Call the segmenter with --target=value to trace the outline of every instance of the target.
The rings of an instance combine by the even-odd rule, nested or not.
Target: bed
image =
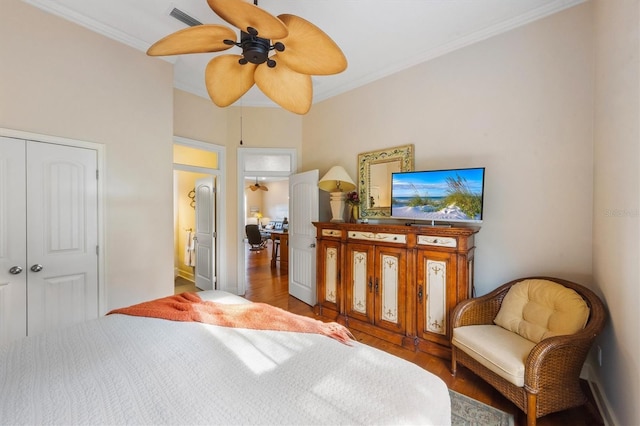
[[[348,345],[323,335],[297,332],[232,328],[193,322],[168,321],[163,319],[114,314],[57,331],[19,340],[0,350],[0,424],[260,424],[393,424],[450,425],[450,398],[445,383],[436,376],[407,361],[355,341]],[[220,291],[206,291],[198,293],[202,299],[226,304],[251,303],[240,297]]]

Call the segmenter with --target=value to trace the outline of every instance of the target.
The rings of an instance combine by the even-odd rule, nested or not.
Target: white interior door
[[[215,191],[213,175],[196,180],[195,191],[196,195],[195,214],[196,233],[195,244],[196,255],[195,276],[196,287],[202,290],[213,290],[215,282]]]
[[[289,294],[312,306],[315,305],[317,299],[316,288],[316,229],[311,222],[318,221],[319,215],[318,170],[313,170],[307,172],[291,175],[289,181],[290,204],[289,209],[290,214],[289,227]]]
[[[27,322],[28,336],[97,317],[99,309],[98,290],[98,214],[97,151],[90,149],[27,141],[27,263],[28,311]]]
[[[26,220],[25,216],[26,200],[26,185],[25,142],[22,140],[0,137],[0,346],[18,338],[26,336],[27,328],[27,298],[27,273],[24,269],[26,264]]]

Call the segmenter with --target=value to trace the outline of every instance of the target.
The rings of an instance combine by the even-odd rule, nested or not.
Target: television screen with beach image
[[[467,222],[478,223],[482,221],[483,215],[484,182],[485,168],[464,168],[460,169],[434,170],[393,173],[391,193],[392,199],[391,218],[421,221],[444,222]]]

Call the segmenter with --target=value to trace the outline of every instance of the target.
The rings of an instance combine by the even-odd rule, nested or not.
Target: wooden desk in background
[[[272,253],[271,266],[274,267],[276,266],[276,261],[279,260],[280,262],[280,267],[283,271],[288,269],[288,232],[281,230],[270,230],[271,237],[272,243]],[[279,241],[280,246],[278,252],[276,250],[276,241]]]

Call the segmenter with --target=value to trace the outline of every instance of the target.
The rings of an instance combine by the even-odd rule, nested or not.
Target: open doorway
[[[224,271],[224,255],[219,248],[224,232],[224,209],[220,195],[223,182],[224,148],[216,145],[180,138],[174,138],[174,181],[173,185],[174,197],[174,270],[175,292],[215,289]]]
[[[273,275],[288,275],[288,257],[287,244],[281,244],[284,238],[282,234],[288,225],[289,209],[289,179],[284,177],[253,177],[247,176],[245,180],[244,196],[245,200],[245,228],[247,236],[245,255],[246,276],[246,283],[251,283],[253,275],[259,274],[264,276]],[[257,227],[259,234],[255,232],[250,233],[246,226]]]
[[[211,259],[216,257],[211,251],[216,248],[212,244],[212,238],[215,231],[215,205],[211,196],[215,193],[215,183],[216,177],[208,173],[174,170],[174,279],[176,286],[176,292],[210,290],[214,289],[215,279],[215,264]]]
[[[288,217],[289,201],[288,176],[296,172],[296,150],[279,148],[264,149],[258,148],[239,148],[238,153],[238,194],[244,194],[238,197],[238,231],[239,241],[245,241],[245,226],[250,223],[257,224],[263,228],[263,235],[269,234],[265,228],[272,222],[284,223],[284,218]],[[245,242],[239,246],[238,255],[238,294],[244,295],[246,290],[247,276],[247,251],[248,244]],[[261,189],[250,190],[252,185],[255,189],[257,184],[266,186],[267,190]],[[274,250],[272,245],[267,250]],[[273,244],[272,240],[266,244]]]

